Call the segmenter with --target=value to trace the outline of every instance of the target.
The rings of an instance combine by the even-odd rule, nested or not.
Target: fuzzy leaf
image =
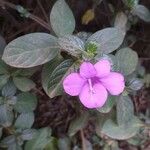
[[[137,5],[139,0],[123,0],[124,4],[131,9],[132,9]]]
[[[49,95],[48,88],[48,86],[50,74],[52,71],[53,70],[61,63],[63,59],[61,57],[57,57],[48,63],[44,65],[42,72],[42,84],[43,88],[47,95]]]
[[[136,68],[138,63],[138,56],[136,52],[129,48],[123,48],[119,50],[116,54],[117,59],[120,67],[120,72],[124,74],[124,75],[128,75],[132,73],[134,71],[135,71]]]
[[[150,22],[150,11],[148,10],[149,9],[142,5],[137,5],[133,10],[132,12],[133,14],[138,16],[138,17],[146,22]]]
[[[15,110],[20,113],[31,112],[34,110],[35,110],[35,109],[37,105],[37,100],[36,96],[32,95],[34,94],[28,93],[22,93],[18,95],[17,98],[17,102],[15,106]]]
[[[141,124],[141,123],[137,118],[133,118],[129,123],[128,121],[128,125],[124,126],[125,125],[118,126],[113,122],[111,121],[113,120],[107,120],[104,124],[101,132],[109,137],[113,139],[122,140],[128,139],[134,136],[136,135],[134,134],[137,134],[140,128]]]
[[[98,44],[98,52],[96,53],[102,53],[107,54],[112,52],[118,48],[119,48],[119,47],[122,43],[124,39],[125,33],[120,30],[120,29],[115,28],[111,27],[113,28],[106,28],[99,31],[98,31],[89,37],[87,41],[88,43],[90,42],[94,42]]]
[[[55,33],[58,37],[63,36],[68,34],[72,34],[75,28],[75,19],[71,10],[68,5],[65,1],[66,0],[57,0],[52,9],[50,15],[50,20],[52,28]]]
[[[132,90],[136,91],[141,89],[144,84],[142,79],[137,78],[133,78],[129,80],[128,83],[128,88],[130,88]]]
[[[114,24],[115,27],[125,32],[127,27],[126,28],[127,20],[128,19],[125,13],[121,12],[120,12],[118,13],[117,13]]]
[[[84,52],[84,43],[81,39],[76,36],[71,35],[67,35],[67,36],[62,37],[58,39],[58,43],[60,47],[60,49],[64,49],[63,50],[68,52],[69,53],[74,56],[77,56],[81,54],[82,52],[83,50]]]
[[[44,150],[58,150],[58,145],[57,147],[58,142],[57,138],[53,137],[52,136],[49,140],[48,144],[45,146]],[[67,150],[66,148],[65,150]],[[60,150],[60,149],[59,148],[59,150]]]
[[[17,128],[26,129],[31,128],[34,122],[34,113],[32,112],[28,112],[30,113],[21,113],[18,117],[16,121],[14,126]]]
[[[19,68],[25,68],[32,67],[36,66],[41,65],[51,60],[57,55],[58,51],[58,47],[56,44],[57,39],[53,36],[49,34],[45,33],[32,33],[20,37],[10,42],[5,48],[4,53],[2,58],[5,62],[11,66]]]
[[[25,150],[43,150],[48,143],[50,139],[51,134],[51,130],[48,128],[41,128],[43,129],[39,129],[36,137],[29,141],[25,144]]]
[[[4,74],[8,74],[8,67],[0,58],[0,75]]]
[[[65,77],[73,71],[74,71],[75,67],[76,67],[76,63],[75,63],[70,59],[68,59],[64,61],[58,64],[59,65],[54,68],[51,64],[49,64],[50,66],[47,65],[49,72],[47,73],[49,73],[48,77],[49,77],[48,79],[47,92],[49,96],[49,97],[53,98],[54,97],[62,94],[63,92],[63,88],[62,83]],[[46,67],[45,69],[47,69]]]
[[[38,132],[34,129],[25,129],[27,130],[23,130],[21,137],[23,140],[30,140],[36,137],[37,133]]]
[[[15,95],[17,91],[16,87],[12,81],[8,81],[4,86],[2,89],[2,95],[5,97],[11,97]]]
[[[12,126],[12,124],[14,117],[13,112],[10,110],[8,108],[6,104],[2,105],[0,105],[0,125],[4,126],[5,127],[9,127],[11,124]]]
[[[5,74],[6,75],[0,75],[0,90],[8,81],[10,76]]]
[[[3,133],[2,132],[3,128],[1,126],[0,129],[0,139]]]
[[[58,142],[58,146],[59,150],[71,150],[71,142],[69,138],[65,137],[63,138],[59,138]]]
[[[32,80],[25,77],[14,77],[13,79],[14,83],[18,89],[24,92],[25,92],[29,91],[35,87],[35,84]]]
[[[119,96],[117,103],[117,123],[120,125],[125,125],[133,119],[134,115],[134,108],[133,103],[129,96],[121,96],[123,95]]]

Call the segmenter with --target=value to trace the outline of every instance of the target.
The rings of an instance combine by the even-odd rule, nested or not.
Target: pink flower
[[[125,85],[124,78],[122,74],[115,72],[111,72],[111,66],[109,61],[105,60],[101,60],[94,65],[89,62],[85,62],[81,64],[79,73],[72,73],[65,78],[63,84],[63,85],[65,92],[72,96],[78,96],[79,94],[79,98],[81,102],[85,107],[90,108],[98,108],[103,106],[107,100],[108,92],[112,95],[118,95],[123,92]]]

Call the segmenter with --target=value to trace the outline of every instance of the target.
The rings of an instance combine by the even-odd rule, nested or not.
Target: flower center
[[[92,80],[90,79],[88,79],[88,81],[89,87],[91,92],[93,92]]]
[[[95,93],[94,88],[93,90],[93,85],[97,83],[97,82],[101,82],[99,80],[99,78],[95,77],[91,77],[93,78],[88,79],[89,88],[91,93]]]

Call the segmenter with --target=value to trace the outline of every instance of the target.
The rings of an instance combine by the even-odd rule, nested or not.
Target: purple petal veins
[[[72,73],[65,78],[63,82],[63,85],[65,92],[72,96],[78,96],[79,94],[79,98],[81,102],[85,107],[90,108],[98,108],[103,106],[107,100],[108,92],[112,95],[118,95],[123,92],[125,85],[124,78],[122,74],[115,72],[111,72],[110,62],[106,60],[101,60],[94,65],[89,62],[85,62],[81,64],[79,73]]]

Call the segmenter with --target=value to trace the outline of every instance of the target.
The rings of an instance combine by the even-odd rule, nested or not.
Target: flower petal
[[[97,76],[99,77],[103,77],[109,74],[110,73],[111,65],[109,61],[107,60],[101,60],[94,65],[94,66],[97,72]]]
[[[107,92],[103,85],[102,85],[99,83],[94,84],[93,88],[93,92],[91,91],[90,90],[89,85],[87,82],[82,89],[82,90],[79,96],[81,102],[85,107],[90,108],[98,108],[103,106],[107,99]]]
[[[110,94],[114,95],[118,95],[123,92],[123,91],[125,87],[125,83],[123,75],[119,73],[113,72],[112,71],[109,75],[100,79],[101,82],[104,86],[110,93]]]
[[[66,77],[63,82],[63,86],[66,93],[72,96],[76,96],[79,95],[80,92],[83,86],[86,81],[87,80],[85,80],[77,73],[72,73]]]
[[[80,69],[80,75],[85,78],[90,78],[95,76],[96,74],[96,68],[95,70],[94,65],[89,62],[85,62],[81,64]]]

